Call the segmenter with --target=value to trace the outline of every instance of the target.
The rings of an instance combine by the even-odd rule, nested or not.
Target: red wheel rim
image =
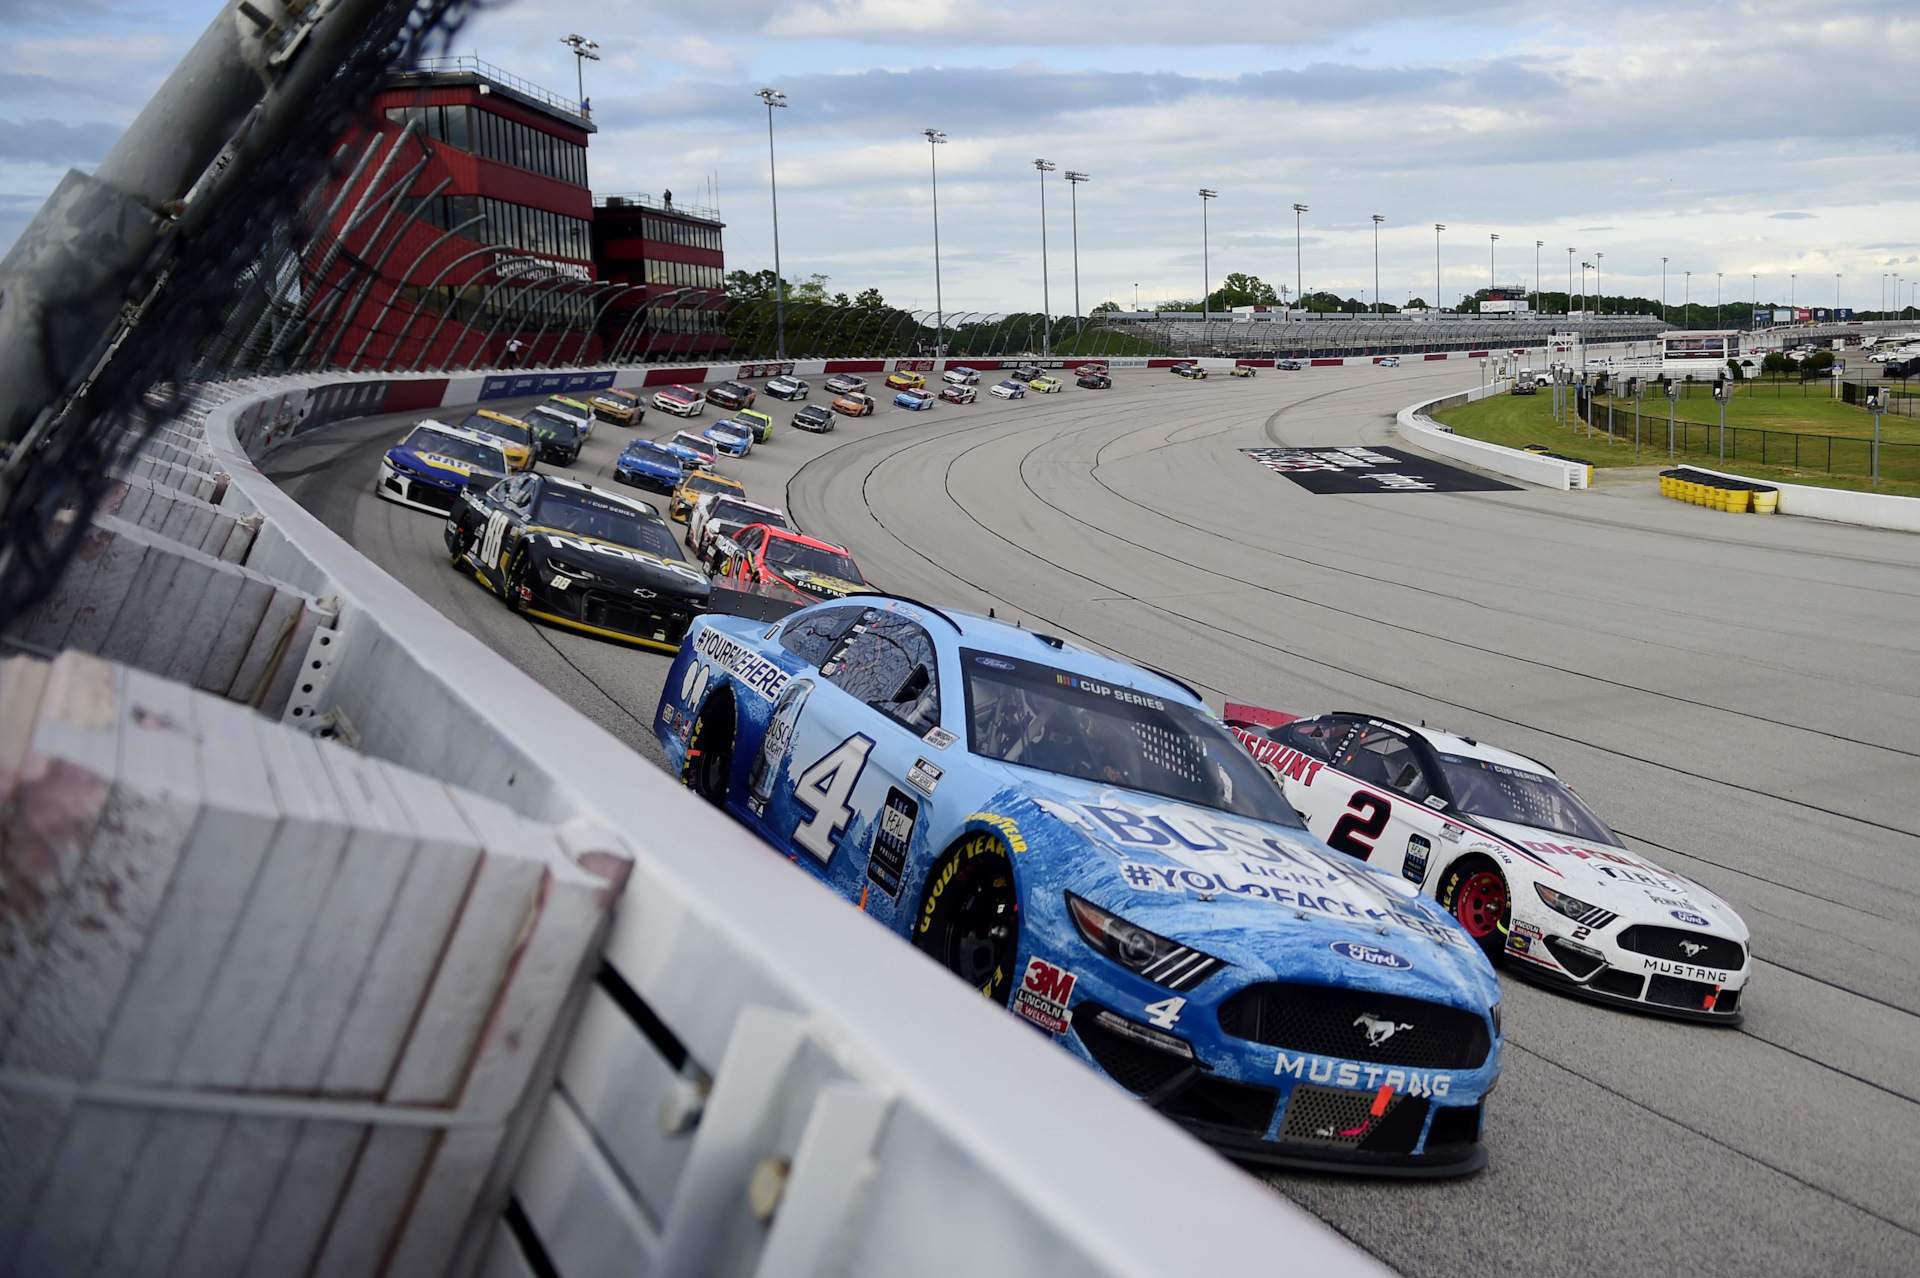
[[[1494,934],[1504,915],[1507,903],[1505,883],[1498,874],[1490,871],[1480,871],[1471,875],[1457,892],[1454,904],[1455,917],[1475,940],[1482,940]]]

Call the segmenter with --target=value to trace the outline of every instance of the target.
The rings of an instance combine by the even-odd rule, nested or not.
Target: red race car
[[[709,549],[708,570],[731,588],[787,601],[798,607],[871,589],[845,548],[784,529],[755,524],[713,538]]]

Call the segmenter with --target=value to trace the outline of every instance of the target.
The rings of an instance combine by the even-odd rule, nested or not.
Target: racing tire
[[[474,538],[462,524],[450,539],[449,562],[453,568],[464,571],[468,568],[465,562]]]
[[[731,773],[735,728],[734,706],[731,694],[723,690],[706,698],[696,713],[689,735],[687,753],[682,766],[681,782],[712,805],[724,808]]]
[[[1509,929],[1511,901],[1507,880],[1494,863],[1483,857],[1467,857],[1449,867],[1437,899],[1491,959],[1498,959],[1505,951]]]
[[[997,834],[983,831],[967,835],[931,866],[914,924],[913,944],[991,1000],[1006,1006],[1016,983],[1020,922],[1011,862],[1006,845]]]
[[[503,576],[503,591],[507,607],[514,613],[524,613],[527,608],[522,595],[530,562],[528,552],[523,549],[517,552]]]

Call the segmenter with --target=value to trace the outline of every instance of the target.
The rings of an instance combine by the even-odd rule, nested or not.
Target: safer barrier
[[[1777,508],[1778,490],[1773,486],[1711,474],[1682,467],[1660,472],[1660,491],[1663,496],[1730,513],[1747,513],[1773,514]]]
[[[1694,475],[1751,485],[1770,486],[1777,490],[1777,513],[1896,531],[1920,533],[1920,498],[1907,497],[1769,481],[1697,467],[1686,467]]]
[[[1527,452],[1460,436],[1436,424],[1429,415],[1434,410],[1474,401],[1505,390],[1501,384],[1432,399],[1403,408],[1396,416],[1397,428],[1403,436],[1435,453],[1532,484],[1560,490],[1586,487],[1589,469],[1585,464]]]
[[[338,601],[340,646],[319,714],[356,735],[365,752],[478,792],[552,824],[583,815],[636,843],[634,873],[555,1092],[528,1102],[524,1156],[491,1230],[464,1241],[456,1273],[484,1258],[499,1273],[774,1272],[1267,1275],[1279,1256],[1303,1272],[1337,1275],[1385,1272],[1330,1231],[1125,1097],[827,893],[378,569],[259,473],[252,457],[303,431],[324,404],[373,395],[362,379],[313,377],[223,386],[203,409],[213,456],[230,479],[225,504],[262,517],[249,565]],[[439,379],[443,403],[471,402],[485,383],[481,376]],[[614,384],[631,385],[648,370],[620,369]]]

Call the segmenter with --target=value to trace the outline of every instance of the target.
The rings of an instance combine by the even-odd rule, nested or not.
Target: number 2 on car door
[[[875,741],[865,735],[857,734],[842,742],[803,771],[793,784],[796,804],[813,815],[795,826],[793,841],[824,864],[832,858],[837,838],[855,814],[848,801],[865,767]]]
[[[1329,846],[1362,860],[1368,859],[1374,849],[1374,841],[1380,837],[1391,814],[1391,804],[1383,798],[1364,791],[1356,791],[1347,803],[1348,811],[1342,815],[1326,839]]]

